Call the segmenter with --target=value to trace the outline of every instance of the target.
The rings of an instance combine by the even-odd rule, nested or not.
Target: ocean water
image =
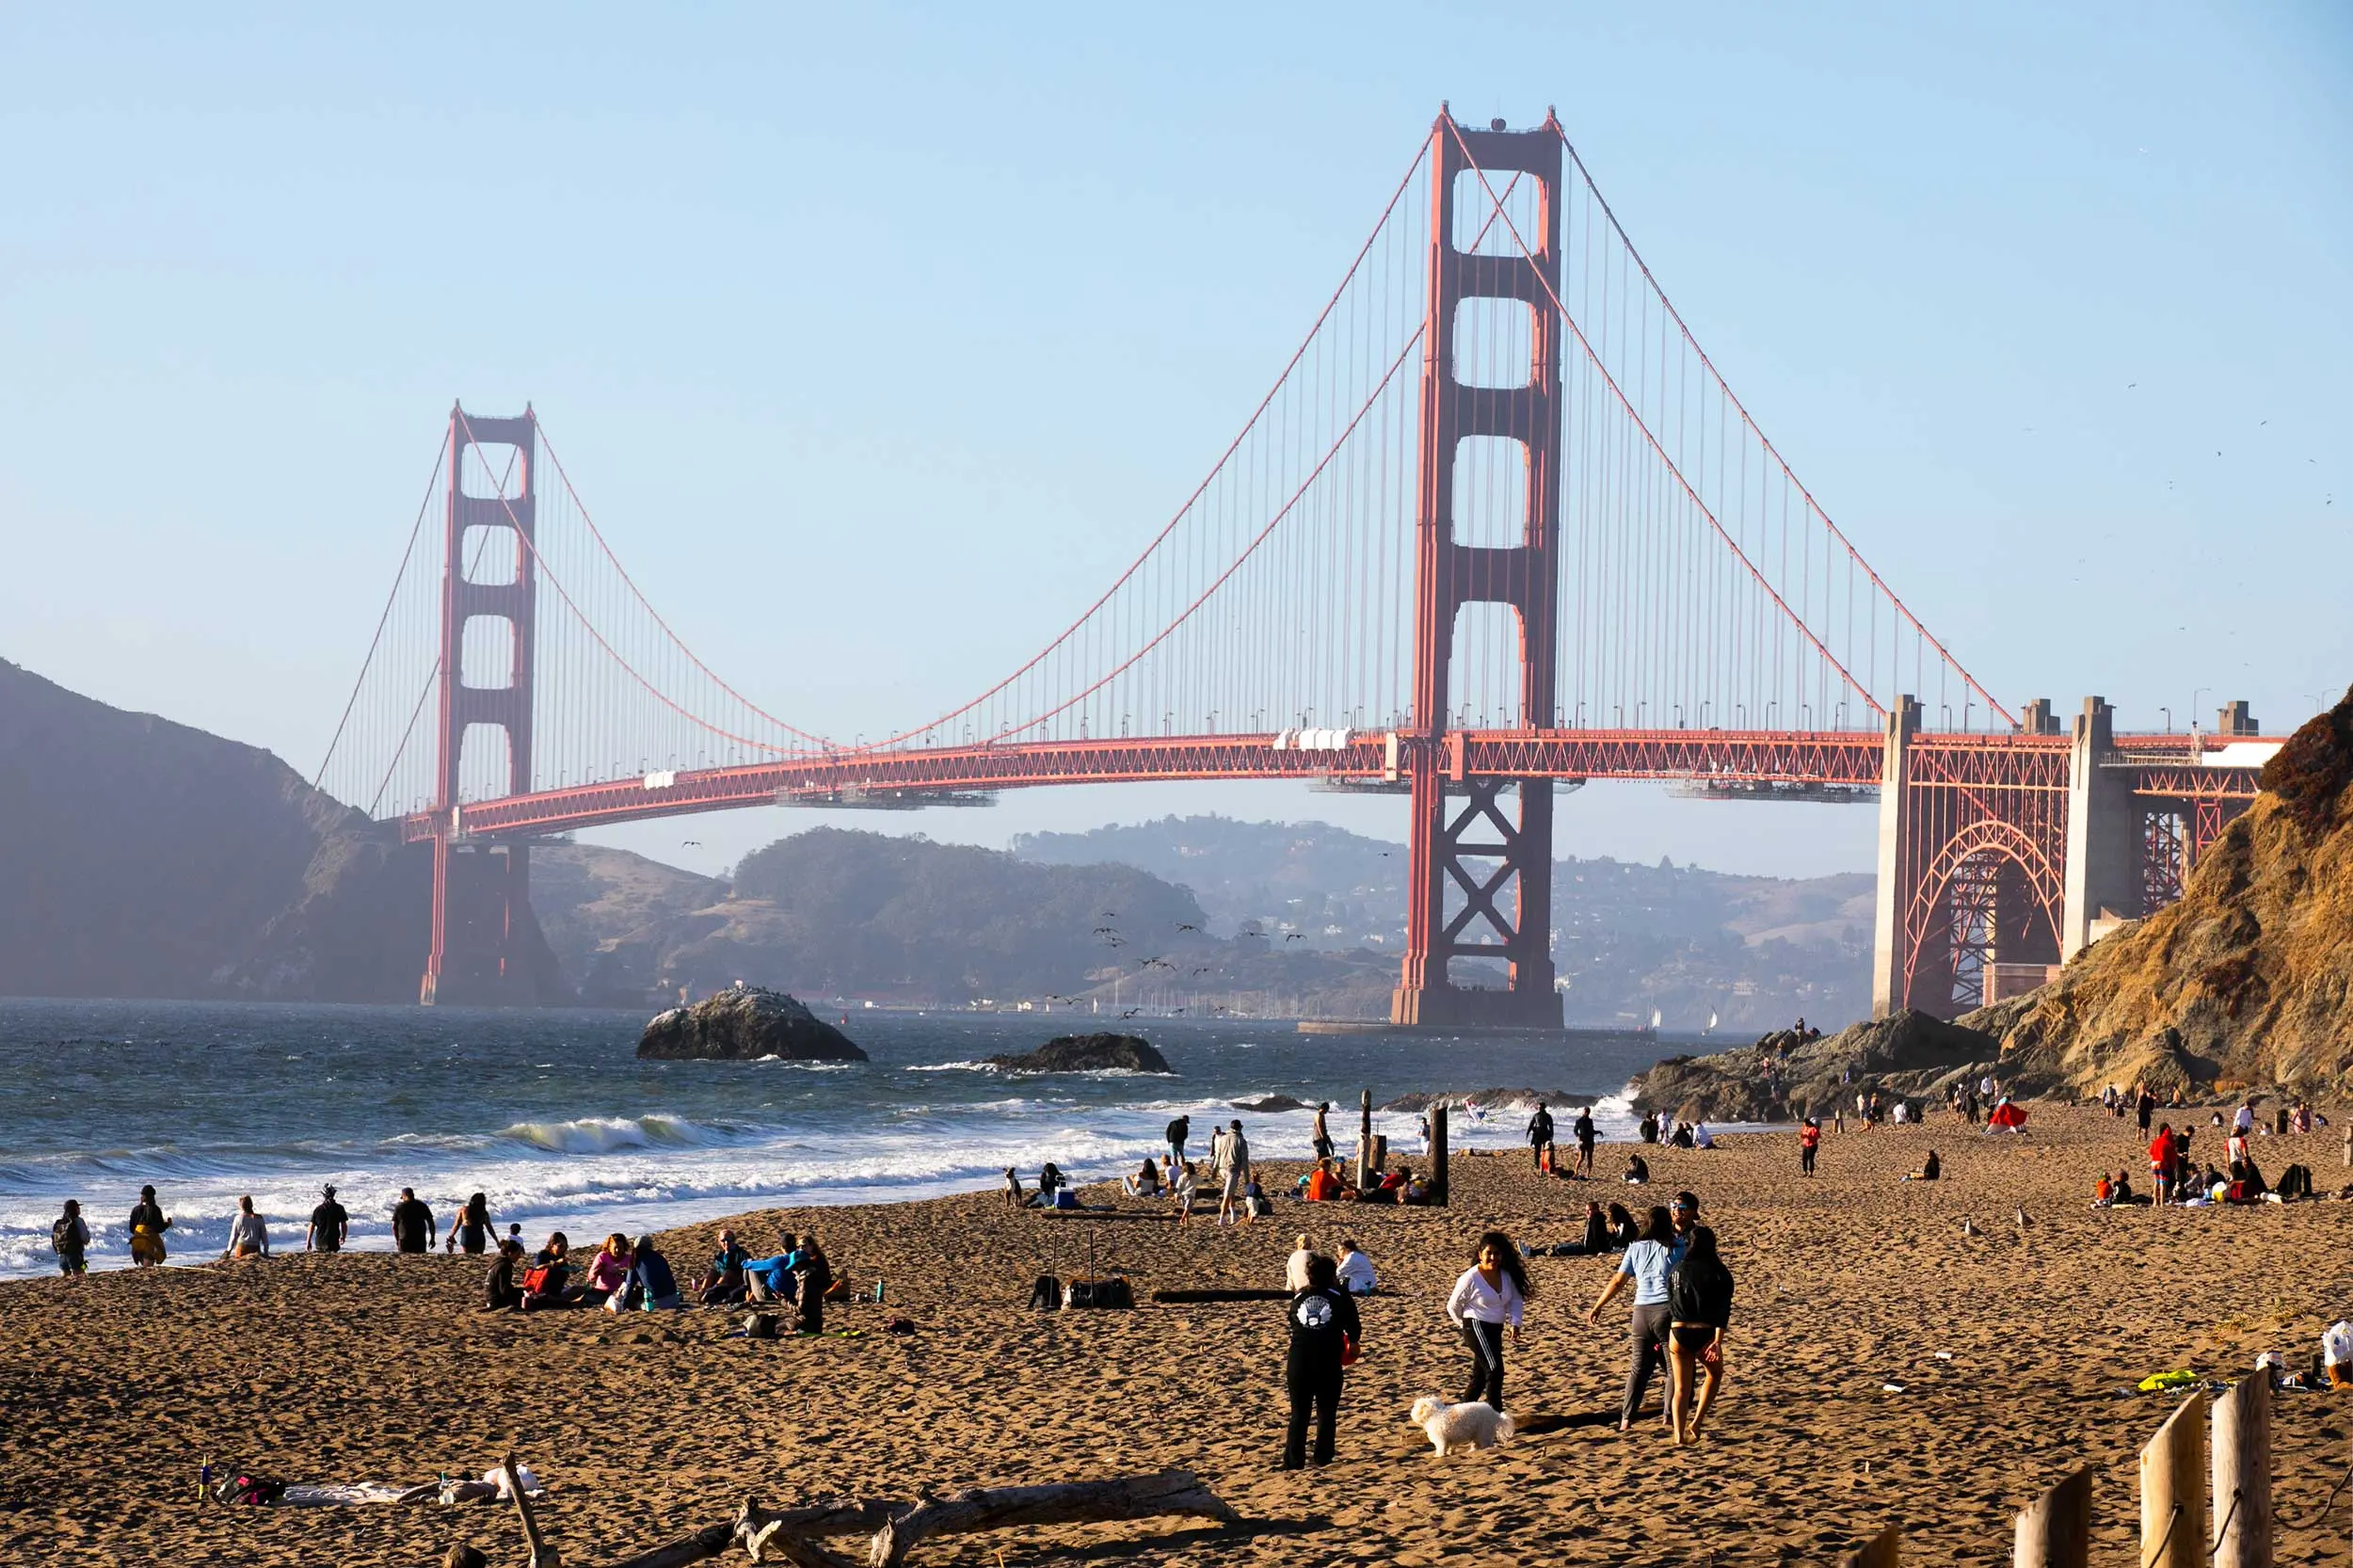
[[[1045,1160],[1085,1180],[1132,1171],[1180,1111],[1193,1117],[1193,1149],[1205,1151],[1210,1125],[1239,1115],[1261,1157],[1300,1158],[1309,1153],[1311,1114],[1238,1112],[1232,1102],[1279,1094],[1334,1103],[1334,1136],[1349,1147],[1360,1088],[1380,1103],[1405,1094],[1521,1085],[1595,1100],[1605,1139],[1633,1135],[1623,1086],[1669,1047],[1642,1035],[1559,1042],[1302,1036],[1287,1022],[1152,1021],[1140,1028],[1176,1073],[1015,1076],[982,1066],[982,1057],[1028,1049],[1057,1033],[1101,1026],[1087,1016],[855,1012],[846,1030],[873,1058],[869,1064],[640,1063],[632,1052],[646,1016],[635,1011],[525,1011],[0,1000],[0,1276],[49,1271],[49,1229],[66,1197],[79,1198],[94,1233],[93,1268],[126,1264],[126,1218],[143,1182],[157,1186],[175,1262],[217,1256],[239,1195],[251,1194],[278,1247],[297,1249],[323,1181],[337,1185],[357,1249],[389,1248],[389,1207],[408,1185],[445,1221],[471,1192],[484,1191],[500,1229],[518,1220],[534,1242],[555,1227],[578,1237],[658,1228],[762,1207],[891,1200],[994,1187],[1009,1163],[1030,1183]],[[1456,1144],[1496,1147],[1520,1142],[1526,1113],[1501,1112],[1454,1122]],[[1416,1117],[1376,1114],[1376,1128],[1411,1149]]]

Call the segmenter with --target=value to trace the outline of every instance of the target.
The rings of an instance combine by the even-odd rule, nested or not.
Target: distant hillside
[[[1565,1003],[1571,1021],[1593,1024],[1645,1022],[1656,1010],[1668,1029],[1703,1029],[1712,1014],[1722,1030],[1777,1027],[1802,1014],[1817,1021],[1841,1021],[1865,1016],[1873,877],[1860,872],[1796,881],[1570,856],[1556,864],[1553,912],[1555,963],[1568,986]],[[1319,823],[1268,824],[1201,815],[1104,828],[1082,834],[1031,834],[1016,839],[1012,852],[1025,859],[1065,866],[1112,861],[1137,866],[1189,888],[1222,935],[1264,931],[1277,944],[1395,957],[1403,940],[1405,848]]]
[[[413,1000],[424,958],[426,889],[423,856],[401,848],[392,830],[317,792],[270,753],[160,718],[111,708],[0,660],[0,866],[8,894],[0,904],[0,993],[15,995]],[[568,993],[540,951],[522,1000],[555,1000]]]

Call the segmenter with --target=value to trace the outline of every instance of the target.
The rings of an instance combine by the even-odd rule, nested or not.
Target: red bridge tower
[[[1391,1016],[1395,1025],[1561,1028],[1563,1015],[1550,957],[1553,795],[1550,778],[1466,779],[1450,710],[1450,669],[1458,614],[1467,603],[1500,602],[1515,611],[1519,630],[1520,725],[1533,730],[1554,727],[1561,429],[1559,283],[1562,139],[1552,115],[1534,131],[1466,130],[1443,110],[1432,133],[1433,203],[1421,386],[1419,490],[1417,512],[1413,732],[1403,759],[1411,783],[1407,945]],[[1524,535],[1515,546],[1476,546],[1461,541],[1455,513],[1455,471],[1463,441],[1482,436],[1519,442],[1525,451]],[[1462,305],[1476,300],[1517,301],[1530,315],[1529,377],[1519,386],[1470,385],[1458,376],[1455,347]],[[1464,247],[1467,234],[1457,232],[1458,200],[1469,204],[1469,233],[1486,232],[1500,191],[1494,179],[1532,184],[1534,218],[1502,254]],[[1454,959],[1502,961],[1510,973],[1505,989],[1459,987],[1449,971]],[[1448,888],[1460,888],[1461,907],[1448,916]]]
[[[419,1000],[429,1005],[442,1000],[491,1002],[534,1000],[519,940],[532,925],[528,901],[528,848],[520,841],[475,846],[465,840],[460,766],[468,732],[478,727],[503,731],[506,756],[504,794],[527,794],[534,787],[532,758],[536,579],[536,423],[532,410],[513,418],[474,418],[452,408],[438,682],[437,762],[431,845],[430,937]],[[476,620],[506,622],[504,683],[476,686],[467,680],[468,628]],[[492,476],[487,496],[467,492],[470,451],[477,472]],[[498,638],[472,640],[481,663],[497,666]],[[482,448],[512,448],[513,463],[494,465],[482,454]]]

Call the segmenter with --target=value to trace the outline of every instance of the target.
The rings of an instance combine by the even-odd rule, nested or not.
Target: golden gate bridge
[[[873,741],[844,744],[769,712],[707,665],[630,578],[535,413],[489,418],[455,408],[398,573],[316,781],[399,831],[431,865],[422,1000],[516,1000],[533,840],[588,826],[774,803],[871,807],[970,804],[1007,788],[1150,780],[1295,777],[1400,794],[1409,822],[1407,938],[1390,1021],[1428,1029],[1561,1027],[1550,939],[1554,787],[1562,780],[1658,778],[1716,798],[1876,800],[1880,820],[1873,1004],[1949,1015],[2041,976],[2114,920],[2161,906],[2253,791],[2267,744],[2235,703],[2212,733],[2125,735],[2098,697],[2063,728],[2046,701],[2004,708],[1881,580],[1734,394],[1636,249],[1552,113],[1535,129],[1468,128],[1443,110],[1319,315],[1233,439],[1122,573],[1031,658],[961,704]]]

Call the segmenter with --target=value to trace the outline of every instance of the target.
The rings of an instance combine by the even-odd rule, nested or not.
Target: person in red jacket
[[[1817,1151],[1821,1137],[1821,1131],[1818,1120],[1811,1115],[1804,1119],[1800,1132],[1801,1162],[1801,1175],[1809,1177],[1815,1175]]]
[[[2158,1131],[2149,1145],[2148,1154],[2157,1206],[2163,1206],[2171,1201],[2178,1148],[2169,1121],[2159,1124]]]

